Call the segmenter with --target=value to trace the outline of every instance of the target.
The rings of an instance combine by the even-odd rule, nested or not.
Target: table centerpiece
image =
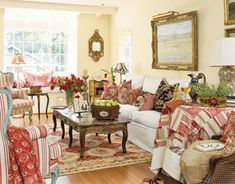
[[[50,88],[52,91],[55,87],[59,87],[59,90],[65,92],[66,102],[67,106],[71,108],[74,107],[74,98],[80,98],[79,93],[83,92],[84,84],[83,79],[80,79],[80,77],[77,77],[73,74],[69,75],[71,76],[63,77],[52,77],[50,83],[51,84]]]

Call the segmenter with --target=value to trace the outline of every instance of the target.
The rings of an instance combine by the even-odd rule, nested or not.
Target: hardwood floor
[[[57,181],[57,184],[141,184],[144,178],[148,178],[151,177],[151,178],[155,175],[150,171],[149,166],[150,168],[150,163],[145,163],[141,164],[138,164],[120,167],[106,169],[94,171],[87,172],[83,172],[75,174],[64,176],[59,177]],[[27,114],[24,119],[21,117],[15,117],[11,118],[11,124],[13,124],[19,126],[39,125],[52,123],[52,116],[53,115],[49,114],[49,118],[47,119],[45,114],[41,114],[41,119],[39,122],[37,115],[35,115],[37,114],[33,115],[33,123],[29,123],[29,122]],[[46,179],[46,184],[50,184],[50,179]]]

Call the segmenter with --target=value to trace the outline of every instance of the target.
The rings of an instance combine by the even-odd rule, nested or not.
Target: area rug
[[[52,131],[53,125],[49,125],[50,133],[48,137],[49,141],[57,141],[61,143],[62,149],[62,157],[59,163],[60,172],[60,176],[65,175],[81,172],[97,170],[102,169],[122,166],[141,163],[147,162],[151,161],[152,154],[143,150],[127,141],[126,145],[127,151],[126,153],[123,153],[121,144],[122,142],[122,138],[114,134],[111,135],[111,142],[109,145],[107,135],[101,134],[97,136],[94,134],[87,134],[85,144],[85,153],[83,158],[80,158],[80,150],[79,133],[74,131],[73,132],[73,143],[71,148],[68,147],[69,137],[67,129],[66,131],[64,140],[60,138],[62,133],[60,127],[57,128],[55,133]],[[65,125],[66,129],[69,127]]]

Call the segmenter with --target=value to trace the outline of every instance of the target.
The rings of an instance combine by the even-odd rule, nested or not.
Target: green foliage
[[[230,94],[231,90],[227,85],[223,84],[217,85],[219,86],[212,85],[210,86],[206,84],[193,84],[191,87],[191,91],[195,93],[200,97],[221,97],[228,96]]]

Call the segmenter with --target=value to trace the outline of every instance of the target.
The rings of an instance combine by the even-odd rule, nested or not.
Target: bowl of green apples
[[[91,109],[92,117],[97,119],[100,120],[113,120],[118,118],[119,112],[120,107],[119,106],[117,102],[113,100],[96,100],[95,102],[91,104]]]

